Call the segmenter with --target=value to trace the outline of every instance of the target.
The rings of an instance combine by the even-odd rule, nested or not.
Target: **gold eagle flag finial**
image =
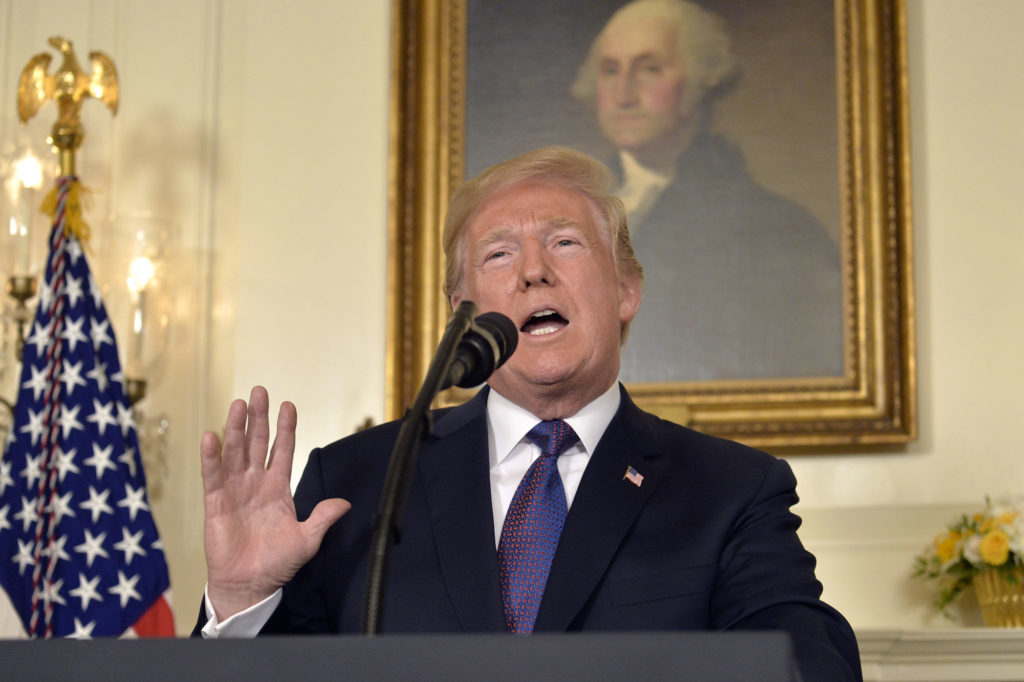
[[[91,73],[84,72],[77,61],[70,40],[57,36],[49,39],[49,44],[61,51],[63,62],[52,76],[48,71],[52,56],[48,53],[40,53],[31,58],[22,71],[18,87],[18,115],[23,124],[32,118],[48,100],[55,100],[58,110],[58,118],[51,130],[49,142],[60,153],[61,172],[65,175],[74,175],[74,153],[81,144],[85,135],[80,118],[81,103],[90,96],[105,103],[116,116],[120,89],[115,64],[106,54],[96,51],[90,52]]]

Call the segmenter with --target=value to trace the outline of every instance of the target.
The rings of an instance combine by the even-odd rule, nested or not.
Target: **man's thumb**
[[[341,498],[324,499],[316,505],[306,522],[315,541],[319,544],[328,529],[351,508],[351,503]]]

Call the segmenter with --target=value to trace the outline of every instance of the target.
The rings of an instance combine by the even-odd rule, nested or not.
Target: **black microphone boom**
[[[368,635],[378,634],[383,609],[384,583],[391,539],[400,540],[401,516],[412,480],[415,456],[420,442],[431,430],[430,405],[439,391],[452,385],[471,387],[483,382],[508,359],[517,346],[518,332],[510,319],[499,313],[485,313],[473,319],[477,307],[470,301],[462,301],[453,312],[417,396],[403,419],[391,455],[372,535],[367,580],[364,632]]]
[[[441,391],[453,385],[465,388],[471,388],[482,383],[512,355],[518,343],[518,332],[512,321],[505,315],[495,312],[488,312],[476,317],[469,329],[460,341],[445,380],[442,384]]]

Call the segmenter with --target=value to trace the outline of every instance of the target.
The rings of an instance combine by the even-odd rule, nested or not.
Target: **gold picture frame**
[[[837,0],[834,4],[839,145],[837,172],[843,257],[843,374],[835,376],[626,384],[633,398],[644,409],[700,430],[769,449],[908,442],[917,435],[905,14],[904,0]],[[441,294],[443,271],[439,232],[451,190],[464,180],[467,32],[466,0],[394,0],[392,33],[388,347],[387,360],[387,409],[389,418],[398,417],[411,402],[426,371],[451,309]],[[449,391],[438,399],[440,405],[459,403],[469,395],[467,391]]]

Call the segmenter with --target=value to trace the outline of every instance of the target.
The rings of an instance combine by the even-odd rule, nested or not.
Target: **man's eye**
[[[487,260],[491,260],[503,257],[508,253],[504,251],[495,251],[487,256]]]
[[[575,243],[573,240],[569,239],[560,239],[557,243],[558,246],[570,246],[574,244]]]

